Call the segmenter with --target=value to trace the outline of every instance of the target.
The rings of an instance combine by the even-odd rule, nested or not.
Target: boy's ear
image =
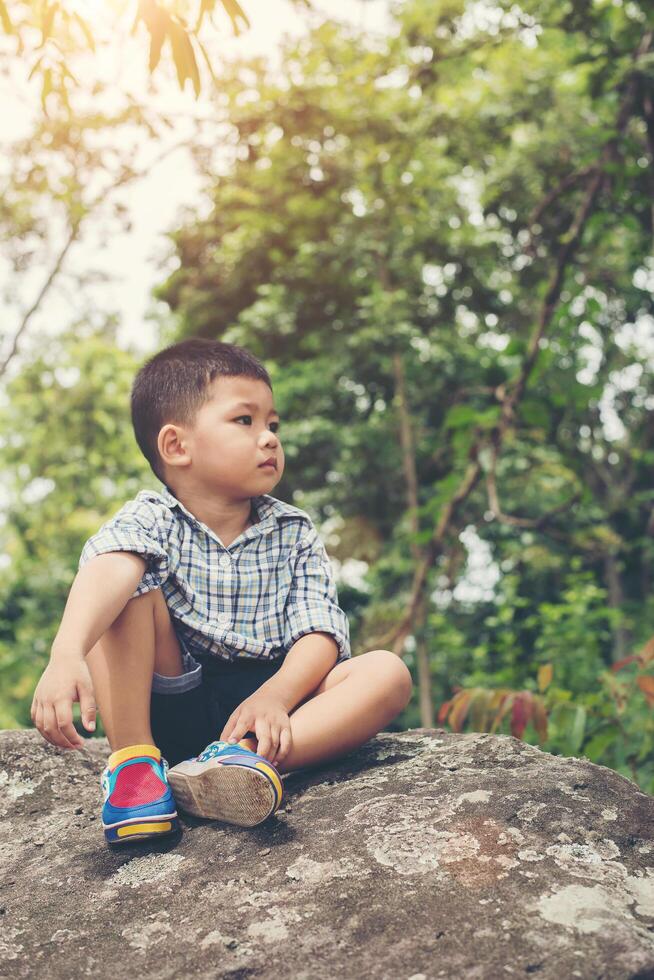
[[[158,435],[157,446],[161,460],[167,465],[174,467],[181,467],[189,465],[191,461],[186,442],[184,429],[169,423],[162,427]]]

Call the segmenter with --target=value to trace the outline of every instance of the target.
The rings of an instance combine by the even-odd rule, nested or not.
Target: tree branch
[[[498,454],[508,431],[513,427],[516,408],[522,397],[538,356],[541,341],[553,318],[560,295],[565,274],[579,243],[585,227],[602,189],[610,181],[603,167],[617,155],[617,136],[624,132],[629,119],[636,90],[637,80],[635,71],[631,76],[617,117],[616,134],[604,146],[597,166],[591,170],[591,178],[584,198],[557,258],[556,265],[542,305],[538,323],[530,341],[526,355],[517,378],[510,384],[497,386],[496,395],[502,406],[500,420],[491,435],[491,443]],[[460,506],[467,498],[478,483],[481,473],[479,454],[483,446],[483,439],[479,439],[470,450],[471,462],[451,500],[445,504],[423,559],[415,570],[409,601],[405,614],[384,640],[384,645],[392,647],[396,653],[400,653],[411,630],[415,613],[421,600],[428,574],[442,550],[443,541]],[[644,35],[634,56],[635,61],[649,50],[652,39],[652,30]]]
[[[4,375],[9,364],[18,352],[19,343],[31,320],[55,281],[63,265],[65,259],[70,249],[77,239],[82,224],[86,217],[107,200],[108,196],[124,185],[150,174],[153,168],[178,149],[189,144],[185,139],[173,145],[156,157],[146,170],[137,172],[128,167],[124,168],[122,173],[109,187],[104,190],[87,206],[81,215],[73,219],[67,239],[35,300],[24,315],[20,324],[14,335],[9,351],[4,360],[0,362],[0,378]]]
[[[523,528],[542,529],[554,518],[560,514],[565,512],[581,499],[581,493],[577,492],[568,500],[536,518],[525,518],[514,515],[509,515],[502,512],[496,485],[496,471],[497,455],[494,447],[491,458],[491,465],[486,475],[489,508],[495,519],[504,524]]]

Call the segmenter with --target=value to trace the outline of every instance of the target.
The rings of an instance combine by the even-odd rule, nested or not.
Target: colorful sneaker
[[[164,836],[178,830],[179,824],[174,799],[167,781],[168,764],[161,756],[159,749],[152,745],[134,745],[118,750],[111,755],[101,778],[104,801],[102,812],[102,820],[105,837],[108,843],[117,844]]]
[[[248,827],[257,825],[275,813],[281,804],[283,793],[281,778],[277,770],[268,760],[242,745],[221,741],[214,741],[198,756],[180,763],[170,769],[169,780],[176,800],[182,809],[196,816]]]

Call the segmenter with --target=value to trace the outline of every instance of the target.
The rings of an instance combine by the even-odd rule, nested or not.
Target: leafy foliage
[[[646,342],[652,321],[652,61],[644,50],[645,6],[571,3],[498,4],[481,25],[463,1],[413,0],[397,7],[397,32],[374,41],[329,23],[285,49],[281,72],[258,60],[224,70],[215,109],[215,137],[193,147],[210,205],[171,233],[171,271],[157,292],[172,310],[162,341],[190,334],[219,337],[252,348],[271,368],[288,465],[277,494],[309,510],[323,526],[330,552],[341,565],[340,599],[350,617],[355,653],[385,644],[407,606],[416,571],[471,465],[480,470],[444,528],[443,549],[426,568],[423,615],[402,650],[418,681],[420,649],[426,649],[432,701],[453,729],[508,731],[556,753],[588,755],[654,790],[654,684],[648,642],[654,631],[651,467],[654,460],[652,365]],[[3,531],[13,556],[0,627],[0,669],[24,685],[4,701],[6,716],[26,724],[27,687],[13,662],[43,664],[85,529],[118,504],[144,475],[126,436],[127,356],[91,335],[49,355],[82,364],[88,428],[66,432],[68,469],[52,460],[50,493],[32,510],[17,502]],[[32,420],[27,439],[9,462],[16,502],[39,470],[41,449],[57,442],[53,410]],[[499,449],[495,438],[506,405],[501,396],[516,385],[558,269],[562,280],[530,372]],[[6,431],[13,432],[46,394],[41,360],[15,380]],[[600,181],[574,255],[559,266],[595,177]],[[58,592],[34,575],[39,558],[57,554],[60,565]],[[494,582],[475,583],[474,551],[485,548]],[[79,413],[74,386],[57,394],[56,407],[72,419]],[[107,418],[87,401],[92,391],[119,425],[102,454]],[[98,365],[115,361],[122,386],[110,393]],[[45,506],[60,516],[36,552]],[[423,722],[417,694],[397,727]],[[412,467],[416,477],[416,508],[409,502]],[[97,499],[107,467],[113,484]],[[41,619],[34,610],[49,595]],[[21,477],[23,457],[34,463]]]
[[[8,7],[6,0],[0,0],[0,24],[4,33],[16,39],[19,52],[28,51],[31,64],[28,78],[38,75],[42,79],[41,100],[46,113],[48,98],[53,94],[70,109],[69,92],[81,84],[69,65],[70,58],[85,50],[92,53],[96,51],[95,26],[90,17],[84,16],[76,6],[66,0],[13,0]],[[238,0],[179,0],[172,4],[150,0],[116,0],[112,5],[114,15],[119,22],[131,15],[133,35],[142,23],[150,36],[148,67],[151,74],[156,70],[167,42],[181,89],[189,79],[196,95],[200,93],[201,83],[199,62],[204,62],[213,78],[211,61],[201,37],[201,30],[205,19],[212,22],[216,9],[223,10],[236,33],[249,25],[249,19]],[[33,36],[38,31],[39,41],[34,47]]]

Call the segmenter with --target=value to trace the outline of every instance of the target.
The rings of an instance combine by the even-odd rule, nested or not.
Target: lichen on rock
[[[57,751],[34,732],[0,732],[0,975],[12,978],[91,976],[135,975],[144,978],[332,978],[337,975],[430,980],[438,977],[495,978],[504,976],[645,978],[654,976],[654,800],[617,773],[584,760],[555,757],[510,737],[417,730],[378,736],[357,751],[320,769],[292,774],[284,779],[288,806],[265,824],[249,830],[183,817],[182,837],[147,845],[132,843],[110,852],[101,836],[99,775],[109,749],[104,739],[90,739],[82,753]]]

